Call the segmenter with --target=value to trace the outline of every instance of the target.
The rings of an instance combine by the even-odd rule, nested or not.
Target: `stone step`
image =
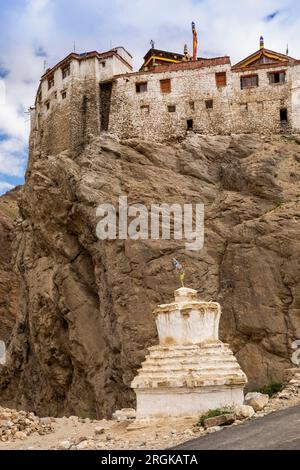
[[[214,354],[224,354],[224,352],[233,355],[233,352],[229,348],[221,347],[208,348],[204,348],[197,346],[192,347],[194,348],[174,348],[176,347],[168,348],[161,348],[163,347],[152,349],[154,348],[149,348],[149,353],[150,351],[151,356],[170,354],[174,356],[182,355],[189,356],[193,354],[199,354],[199,352],[209,355]]]
[[[195,355],[190,357],[185,356],[177,357],[172,357],[168,356],[162,357],[157,357],[148,356],[142,364],[151,364],[155,365],[160,364],[165,364],[169,365],[178,364],[211,364],[213,365],[223,363],[232,363],[236,364],[236,360],[234,356],[222,355],[216,356],[208,356],[210,357],[199,355]]]
[[[208,343],[185,345],[176,345],[176,344],[168,346],[166,345],[161,345],[153,346],[149,348],[149,351],[153,352],[158,351],[171,351],[175,353],[178,352],[186,352],[190,354],[193,350],[198,350],[200,349],[209,352],[212,350],[222,350],[227,349],[231,351],[228,345],[224,343],[218,342],[211,342],[213,343]]]
[[[169,362],[167,361],[158,363],[154,363],[146,361],[142,364],[142,368],[146,370],[169,370],[188,369],[199,370],[210,369],[235,368],[239,368],[238,362],[234,361],[223,361],[216,362],[197,361],[193,362],[191,361],[181,362]]]
[[[218,386],[226,385],[231,386],[229,385],[245,384],[245,379],[244,375],[237,375],[225,375],[216,377],[212,376],[191,377],[187,376],[176,377],[164,376],[149,377],[147,376],[140,376],[134,380],[133,386],[141,388],[154,388],[159,386],[164,388],[173,387],[178,388],[187,386],[189,387]]]
[[[163,357],[162,356],[158,357],[148,356],[143,363],[159,364],[159,363],[164,364],[166,363],[171,364],[184,364],[188,363],[195,364],[204,362],[210,364],[221,363],[226,362],[236,362],[235,357],[230,355],[217,355],[211,356],[201,355],[197,355],[189,356],[180,356],[176,357],[167,355]]]
[[[139,371],[139,375],[145,375],[153,377],[157,375],[171,376],[186,375],[190,374],[193,375],[197,375],[201,376],[206,375],[213,375],[217,377],[220,376],[233,374],[240,373],[240,367],[217,368],[213,368],[205,367],[197,369],[192,369],[190,368],[184,369],[181,367],[169,369],[164,369],[160,368],[154,369],[150,367],[148,368],[144,367]]]
[[[225,369],[240,368],[238,363],[235,361],[230,361],[224,362],[226,361],[215,363],[211,362],[209,363],[200,361],[196,362],[189,362],[183,363],[174,363],[170,362],[160,363],[154,364],[150,362],[146,362],[141,365],[144,370],[184,370],[189,369],[196,370],[200,370],[209,369],[207,370]]]

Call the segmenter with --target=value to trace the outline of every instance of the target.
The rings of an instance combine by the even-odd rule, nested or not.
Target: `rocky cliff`
[[[13,270],[13,252],[12,248],[15,231],[15,221],[18,214],[18,209],[17,198],[22,188],[18,187],[2,196],[0,196],[0,339],[8,345],[15,321],[18,308],[18,296],[19,288],[17,275]]]
[[[151,311],[158,303],[171,301],[178,282],[170,262],[174,256],[185,264],[187,285],[198,290],[204,300],[218,301],[222,304],[221,338],[230,344],[249,379],[249,389],[282,379],[284,368],[290,367],[291,343],[300,336],[299,243],[300,212],[299,207],[300,147],[295,140],[282,137],[265,138],[256,136],[197,136],[192,134],[180,143],[158,144],[133,140],[120,142],[109,136],[94,138],[78,156],[66,152],[56,155],[31,154],[26,183],[20,204],[20,210],[23,222],[18,226],[16,264],[21,276],[22,306],[13,335],[8,363],[0,371],[0,390],[1,404],[29,408],[41,415],[75,414],[101,417],[110,415],[113,410],[133,404],[134,396],[129,385],[145,356],[146,348],[157,342],[155,325]],[[128,195],[128,203],[205,203],[205,246],[201,252],[187,252],[182,241],[125,240],[99,241],[96,236],[96,207],[105,201],[117,204],[119,195]]]

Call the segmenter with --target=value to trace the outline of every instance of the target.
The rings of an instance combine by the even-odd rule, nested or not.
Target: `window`
[[[54,85],[54,76],[52,76],[48,78],[48,90],[50,90]]]
[[[206,109],[213,109],[213,100],[207,100],[205,101]]]
[[[50,109],[50,102],[48,101],[45,103],[47,111]]]
[[[142,113],[145,114],[149,114],[150,112],[150,106],[148,105],[142,105],[140,108]]]
[[[283,123],[288,121],[288,113],[287,108],[283,108],[281,109],[280,110],[280,121]]]
[[[192,130],[193,128],[193,121],[194,120],[190,119],[188,120],[187,121],[187,130]]]
[[[242,103],[240,106],[241,113],[242,112],[247,112],[248,110],[248,103]]]
[[[250,76],[245,76],[241,77],[241,89],[245,89],[249,88],[258,87],[259,85],[259,79],[258,75],[248,75]]]
[[[216,81],[216,85],[218,88],[225,87],[227,84],[227,77],[226,72],[219,72],[221,73],[216,73],[215,76]]]
[[[106,67],[106,63],[104,60],[102,63],[101,61],[102,68],[105,68]]]
[[[264,103],[262,102],[257,102],[257,105],[258,111],[263,111],[264,109]]]
[[[171,80],[169,79],[162,79],[164,80],[160,80],[160,87],[161,93],[170,93],[171,91]]]
[[[168,105],[168,112],[172,113],[176,112],[176,106],[174,105]]]
[[[286,73],[285,71],[281,72],[283,71],[279,72],[272,72],[268,74],[269,78],[269,83],[272,84],[282,84],[286,82]]]
[[[66,100],[67,94],[67,93],[68,92],[64,91],[61,93],[63,101],[65,98]]]
[[[138,82],[140,83],[136,83],[136,93],[140,93],[147,92],[147,82]]]
[[[195,105],[194,101],[190,101],[189,104],[190,110],[194,111],[195,109]]]
[[[62,77],[63,79],[67,78],[70,74],[71,73],[70,68],[70,64],[66,65],[66,66],[62,68]]]

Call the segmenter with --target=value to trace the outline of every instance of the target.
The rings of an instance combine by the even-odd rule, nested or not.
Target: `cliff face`
[[[54,156],[32,155],[20,207],[23,223],[19,226],[16,264],[20,273],[23,293],[22,307],[13,336],[8,364],[0,371],[0,395],[2,404],[29,408],[40,414],[73,414],[106,417],[115,409],[131,405],[135,397],[128,387],[145,356],[147,348],[157,342],[155,325],[151,311],[157,304],[171,301],[179,282],[172,268],[172,257],[176,257],[186,266],[186,285],[198,290],[204,301],[217,300],[222,304],[221,338],[230,344],[249,379],[251,388],[281,379],[284,369],[290,366],[291,344],[300,334],[300,301],[299,278],[300,248],[299,235],[300,213],[299,209],[300,147],[295,141],[277,137],[271,139],[254,136],[210,137],[192,135],[180,143],[158,144],[134,140],[119,142],[108,135],[93,139],[81,154],[73,157],[67,152]],[[96,236],[96,207],[101,203],[111,202],[117,205],[119,195],[128,195],[128,203],[205,203],[205,246],[201,252],[187,252],[182,241],[125,240],[99,241]]]
[[[6,345],[8,344],[15,321],[18,308],[18,279],[16,273],[13,272],[13,255],[12,246],[14,238],[15,228],[15,220],[18,214],[17,198],[21,188],[17,188],[0,197],[0,340],[4,341]]]

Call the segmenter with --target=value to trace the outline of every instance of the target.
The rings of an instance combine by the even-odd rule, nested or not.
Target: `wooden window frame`
[[[269,84],[272,85],[281,85],[286,84],[286,70],[279,70],[281,71],[276,71],[268,72]],[[271,80],[272,75],[274,78],[276,74],[277,75],[279,76],[279,81],[277,82]],[[280,80],[280,76],[283,76],[284,78],[284,80],[282,81]]]
[[[259,87],[259,75],[257,74],[252,74],[250,75],[244,75],[240,77],[241,87],[242,90],[255,88]],[[257,80],[257,84],[255,85],[244,86],[243,81],[246,79],[250,79],[255,77]]]
[[[217,88],[223,88],[227,86],[227,72],[217,72],[216,74],[215,72],[215,76],[216,84]],[[221,78],[223,79],[225,80],[221,80]]]
[[[161,79],[160,82],[160,89],[161,93],[166,94],[171,93],[171,79],[169,78],[165,79]]]
[[[63,67],[62,68],[62,78],[63,80],[67,78],[67,77],[71,75],[71,68],[70,63],[68,64]]]
[[[54,75],[52,75],[52,76],[48,78],[48,90],[50,90],[54,85],[55,84]]]

